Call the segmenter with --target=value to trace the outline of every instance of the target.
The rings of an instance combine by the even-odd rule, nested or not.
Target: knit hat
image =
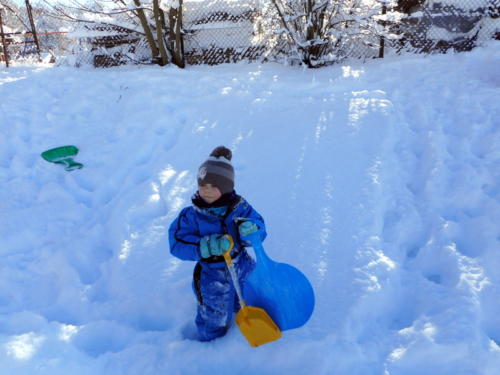
[[[218,188],[222,195],[224,194],[232,192],[234,188],[234,169],[231,163],[232,153],[229,149],[223,146],[217,146],[211,153],[208,159],[200,165],[198,172],[198,185],[210,184]]]

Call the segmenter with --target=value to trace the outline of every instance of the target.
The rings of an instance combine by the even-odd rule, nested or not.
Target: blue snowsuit
[[[233,312],[239,309],[237,296],[224,260],[222,256],[213,256],[209,258],[202,258],[200,254],[200,241],[202,237],[213,234],[230,234],[234,240],[234,247],[231,253],[240,284],[243,288],[246,277],[254,267],[255,263],[245,249],[246,243],[240,238],[238,226],[242,218],[249,219],[260,228],[261,241],[265,239],[266,233],[263,219],[259,213],[253,209],[247,201],[233,191],[229,196],[222,200],[226,204],[221,206],[220,201],[218,206],[207,205],[197,194],[193,197],[193,205],[183,209],[172,223],[169,229],[169,238],[170,250],[173,255],[183,260],[197,261],[193,274],[193,289],[198,300],[197,315],[195,320],[200,341],[208,341],[224,335],[229,327],[232,319]]]

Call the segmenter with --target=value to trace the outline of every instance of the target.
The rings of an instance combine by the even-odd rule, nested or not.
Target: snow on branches
[[[330,62],[338,62],[346,57],[355,54],[355,49],[372,49],[376,51],[379,47],[381,34],[380,21],[376,19],[393,0],[270,0],[267,10],[263,12],[266,16],[266,26],[270,33],[270,39],[274,44],[292,52],[298,60],[309,67],[315,67],[324,65]],[[366,50],[362,53],[366,55]]]

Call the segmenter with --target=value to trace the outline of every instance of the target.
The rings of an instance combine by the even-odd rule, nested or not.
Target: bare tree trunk
[[[3,28],[2,14],[3,8],[0,8],[0,31],[2,42],[3,49],[6,66],[7,67],[9,67],[9,58],[7,48],[6,39],[5,41],[5,36]]]
[[[26,8],[31,28],[31,30],[34,41],[37,50],[37,54],[40,62],[40,47],[36,30],[34,19],[33,20],[32,8],[30,4],[29,0],[25,0]]]
[[[313,6],[315,6],[315,2],[312,1],[314,0],[308,0],[307,2],[306,15],[307,28],[306,35],[306,41],[310,41],[314,40],[315,36],[315,24],[312,18],[313,18]]]
[[[296,4],[292,6],[281,0],[270,0],[277,11],[281,23],[287,31],[288,36],[291,40],[300,55],[300,60],[310,68],[314,67],[313,59],[318,55],[318,47],[315,42],[318,37],[318,33],[319,27],[316,23],[315,14],[316,0],[303,0],[300,4]],[[295,17],[290,21],[289,12],[296,12]],[[299,6],[299,8],[294,8],[294,6]],[[300,17],[296,16],[300,13]]]
[[[379,37],[381,38],[380,39],[379,56],[377,57],[381,58],[384,58],[385,42],[385,38],[383,35]],[[382,9],[381,14],[384,15],[387,13],[387,7],[385,3],[382,5]],[[381,24],[385,27],[387,23],[384,21],[382,21]]]
[[[159,49],[160,55],[160,65],[163,66],[168,63],[168,57],[165,45],[163,34],[163,24],[161,21],[160,11],[159,4],[159,0],[153,0],[153,12],[155,20],[156,27],[157,41]]]
[[[185,66],[184,55],[184,49],[182,31],[182,13],[183,1],[179,0],[179,8],[171,8],[169,14],[169,26],[170,28],[169,35],[171,43],[172,57],[174,64],[182,68],[186,67]]]
[[[146,17],[144,11],[141,7],[142,7],[140,0],[134,0],[135,5],[140,9],[137,9],[137,14],[143,28],[149,45],[151,50],[153,59],[157,58],[159,54],[159,51],[154,38]]]

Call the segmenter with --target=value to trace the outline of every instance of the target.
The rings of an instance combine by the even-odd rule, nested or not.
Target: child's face
[[[222,194],[221,193],[218,188],[210,184],[199,185],[199,194],[203,200],[210,204],[214,202],[220,198]]]

